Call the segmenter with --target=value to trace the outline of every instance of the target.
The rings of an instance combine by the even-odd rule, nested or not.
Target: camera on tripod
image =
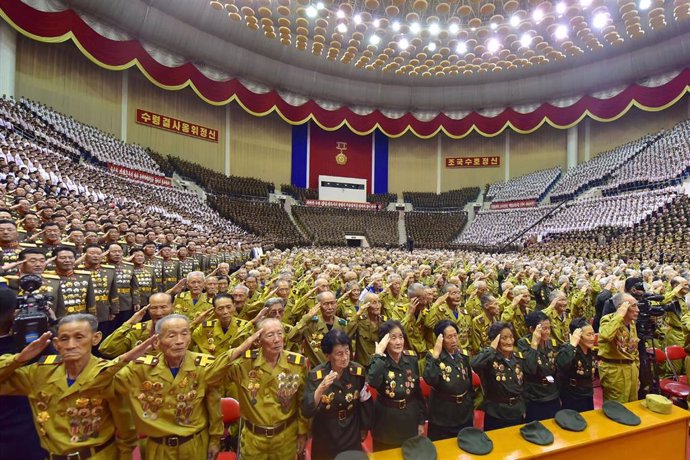
[[[656,318],[662,317],[667,312],[680,311],[680,305],[677,300],[666,304],[660,304],[664,299],[663,295],[644,292],[643,285],[639,284],[632,287],[645,293],[638,299],[639,314],[636,323],[637,332],[640,339],[645,340],[653,339],[657,327]]]
[[[30,274],[21,277],[19,283],[20,287],[25,294],[17,297],[18,304],[17,309],[19,312],[14,320],[13,327],[13,335],[18,346],[23,347],[29,343],[39,338],[43,333],[47,331],[51,322],[50,315],[50,305],[53,300],[53,296],[35,292],[43,285],[43,280],[40,275]]]

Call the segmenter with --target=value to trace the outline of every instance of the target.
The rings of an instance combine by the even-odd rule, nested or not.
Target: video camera
[[[53,300],[53,296],[35,292],[43,285],[43,278],[39,275],[30,274],[21,277],[19,283],[20,287],[25,294],[17,297],[19,314],[14,318],[13,329],[13,336],[18,346],[22,348],[33,341],[39,338],[42,334],[48,330],[51,321],[49,316],[50,306]]]

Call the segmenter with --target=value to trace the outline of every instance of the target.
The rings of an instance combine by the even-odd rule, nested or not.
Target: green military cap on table
[[[554,418],[556,423],[562,428],[566,430],[579,432],[584,431],[587,426],[587,423],[580,413],[574,410],[570,409],[562,409],[556,413]]]
[[[458,434],[457,441],[459,448],[471,454],[478,455],[485,455],[489,453],[493,450],[493,443],[492,441],[485,432],[479,429],[471,427],[465,427]]]
[[[427,437],[421,436],[416,436],[406,440],[402,445],[402,449],[403,459],[408,460],[437,460],[437,454],[435,446]]]
[[[351,451],[345,451],[338,454],[335,458],[335,460],[368,460],[368,455],[363,451],[349,450]]]
[[[639,417],[617,401],[610,400],[604,402],[602,408],[607,417],[617,422],[625,425],[634,426],[638,425],[642,422]]]
[[[645,399],[641,404],[648,409],[654,412],[662,414],[669,414],[672,412],[672,408],[673,404],[669,399],[661,395],[653,394],[648,394]]]
[[[520,432],[524,439],[532,443],[542,446],[552,444],[554,441],[554,436],[540,421],[533,421],[521,427]]]

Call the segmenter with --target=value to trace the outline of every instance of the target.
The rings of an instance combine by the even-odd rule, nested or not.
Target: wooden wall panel
[[[390,139],[389,144],[389,192],[400,194],[405,191],[435,192],[436,188],[437,140],[433,139],[426,140],[417,138],[412,135],[406,135],[402,137]]]
[[[566,145],[567,131],[556,129],[544,124],[536,133],[522,135],[514,132],[510,132],[510,177],[514,178],[534,171],[556,167],[566,168],[567,164],[566,157]]]

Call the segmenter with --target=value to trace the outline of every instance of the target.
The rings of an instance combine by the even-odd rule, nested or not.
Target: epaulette
[[[26,243],[23,242],[19,243],[20,248],[21,247],[28,248],[34,248],[38,247],[36,245],[31,243]]]
[[[345,319],[341,318],[340,317],[338,321],[339,325],[343,326],[347,325],[348,321]]]
[[[61,278],[58,275],[54,274],[52,274],[44,272],[42,275],[44,278],[58,280]]]
[[[311,319],[311,321],[318,321],[319,317],[318,319],[318,315],[314,315]]]
[[[134,362],[139,364],[143,364],[151,366],[155,366],[157,365],[159,361],[157,356],[151,355],[145,355],[136,359]]]
[[[198,356],[195,359],[195,364],[198,366],[205,367],[210,364],[215,360],[215,357],[208,355],[203,354]]]
[[[67,241],[61,241],[61,243],[59,244],[66,246],[75,246],[75,244],[71,242]]]
[[[75,275],[76,274],[87,275],[91,276],[91,272],[83,270],[74,270]]]
[[[137,323],[131,328],[137,330],[142,330],[144,327],[144,323]]]
[[[250,321],[245,320],[240,318],[235,318],[235,323],[236,321],[237,326],[243,326],[250,322]]]
[[[408,356],[412,356],[416,357],[418,355],[412,350],[405,350],[404,349],[403,354]]]
[[[259,355],[259,349],[250,349],[245,352],[244,357],[250,359],[256,359]]]
[[[357,363],[350,363],[349,370],[350,374],[357,376],[364,376],[364,367],[361,365]]]
[[[557,340],[552,338],[551,341],[552,346],[555,347],[558,345]]]
[[[131,262],[124,261],[122,262],[124,265],[133,266],[135,265]]]
[[[483,316],[479,316],[481,317],[477,318],[477,323],[479,324],[483,324],[481,325],[485,324],[485,317]]]
[[[37,362],[38,364],[43,365],[56,365],[62,363],[62,357],[59,355],[43,355]]]
[[[19,278],[19,276],[15,275],[7,275],[3,277],[6,280],[12,280],[12,281],[20,279]]]
[[[305,365],[307,361],[305,357],[300,354],[291,352],[288,352],[287,359],[288,362],[292,364],[301,365]]]
[[[215,324],[214,320],[208,320],[203,322],[203,327],[212,328],[213,328]]]
[[[115,267],[112,265],[106,264],[102,264],[101,267],[104,268],[114,269]]]
[[[458,347],[458,352],[463,355],[465,356],[469,356],[469,354],[465,349],[459,348]]]
[[[440,305],[439,308],[439,312],[445,312],[446,310],[444,306],[442,305]]]
[[[382,319],[383,321],[387,321],[389,319],[386,315],[382,315]]]
[[[316,380],[320,380],[323,379],[324,375],[323,374],[323,369],[319,369],[315,371],[314,375]]]
[[[523,353],[521,352],[514,352],[515,356],[517,356],[517,357],[522,359],[523,357]]]

